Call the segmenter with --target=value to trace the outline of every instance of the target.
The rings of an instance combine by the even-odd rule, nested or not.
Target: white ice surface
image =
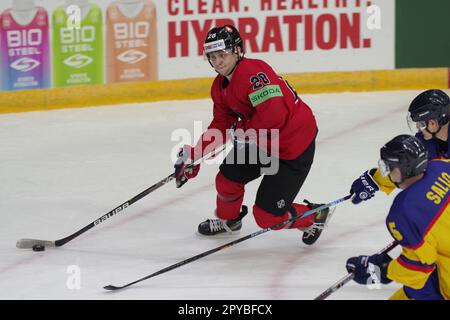
[[[195,234],[198,223],[213,216],[216,195],[213,181],[219,165],[203,165],[198,177],[180,189],[176,189],[174,183],[164,186],[108,220],[61,247],[40,252],[15,248],[18,238],[59,239],[71,234],[147,188],[172,172],[171,152],[179,141],[171,141],[171,135],[178,128],[194,131],[194,121],[202,121],[205,128],[211,119],[211,104],[209,100],[196,100],[87,108],[0,115],[0,299],[312,299],[346,274],[344,265],[347,258],[354,255],[374,253],[392,241],[383,222],[393,198],[380,193],[371,201],[355,206],[348,202],[338,206],[328,228],[313,247],[303,245],[298,230],[271,231],[118,292],[107,292],[102,287],[109,284],[122,285],[237,238],[205,239]],[[380,146],[399,133],[409,133],[405,118],[408,104],[420,91],[302,95],[303,99],[312,107],[320,127],[315,163],[296,201],[329,202],[346,195],[353,180],[366,169],[376,166]],[[350,282],[328,299],[386,299],[400,286],[394,283],[374,291]],[[244,203],[251,207],[259,184],[259,180],[248,184]],[[68,289],[73,279],[68,271],[74,265],[79,267],[81,289]],[[251,214],[245,220],[239,237],[254,232],[258,229]]]

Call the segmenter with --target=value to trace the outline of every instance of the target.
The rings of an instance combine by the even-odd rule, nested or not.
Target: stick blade
[[[123,288],[122,287],[118,287],[111,285],[106,285],[108,286],[104,286],[105,291],[106,290],[113,291]]]
[[[16,243],[16,247],[22,249],[30,249],[34,246],[37,245],[39,245],[47,247],[55,247],[55,242],[53,241],[44,240],[34,239],[19,239]]]

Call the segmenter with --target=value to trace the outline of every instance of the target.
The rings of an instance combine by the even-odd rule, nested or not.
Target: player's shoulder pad
[[[242,67],[243,67],[240,73],[241,81],[245,81],[248,87],[247,95],[253,107],[256,107],[265,102],[273,98],[284,96],[281,86],[282,82],[271,67],[265,61],[254,59],[246,59]]]
[[[386,225],[392,237],[398,241],[402,246],[409,247],[417,245],[423,240],[422,235],[416,226],[413,217],[419,213],[413,196],[404,190],[396,196],[386,219]]]
[[[436,165],[440,164],[438,163],[445,164],[445,166],[450,165],[450,159],[446,158],[437,158],[429,161],[429,165],[430,165],[438,164]]]

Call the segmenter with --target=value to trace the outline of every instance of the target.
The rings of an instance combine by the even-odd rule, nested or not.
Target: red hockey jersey
[[[306,103],[301,100],[287,82],[277,75],[271,67],[263,61],[254,59],[243,58],[236,67],[230,82],[226,77],[219,75],[215,78],[211,90],[211,94],[214,104],[213,119],[207,130],[202,137],[207,136],[210,129],[219,129],[225,138],[227,129],[230,129],[239,119],[243,130],[253,129],[258,133],[263,129],[278,129],[279,152],[271,152],[272,155],[277,156],[281,159],[290,160],[299,156],[308,146],[317,134],[317,125],[313,113]],[[201,139],[196,147],[196,153],[201,148],[203,153],[210,142]],[[266,149],[262,142],[258,141],[259,147]],[[213,143],[206,149],[211,150]]]

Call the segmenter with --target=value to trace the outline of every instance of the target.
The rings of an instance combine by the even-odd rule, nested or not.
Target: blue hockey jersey
[[[426,148],[428,152],[428,158],[429,160],[441,158],[450,158],[450,144],[445,145],[445,143],[441,143],[444,147],[440,145],[439,141],[436,139],[425,140],[423,135],[424,134],[420,132],[415,135],[423,144]],[[449,127],[449,138],[450,136],[450,125]]]
[[[402,252],[400,256],[390,262],[387,277],[412,289],[419,289],[423,288],[430,275],[437,269],[439,291],[444,298],[450,299],[450,191],[450,160],[430,160],[423,178],[398,194],[394,200],[386,220],[386,224],[391,234],[399,243],[402,247]]]

